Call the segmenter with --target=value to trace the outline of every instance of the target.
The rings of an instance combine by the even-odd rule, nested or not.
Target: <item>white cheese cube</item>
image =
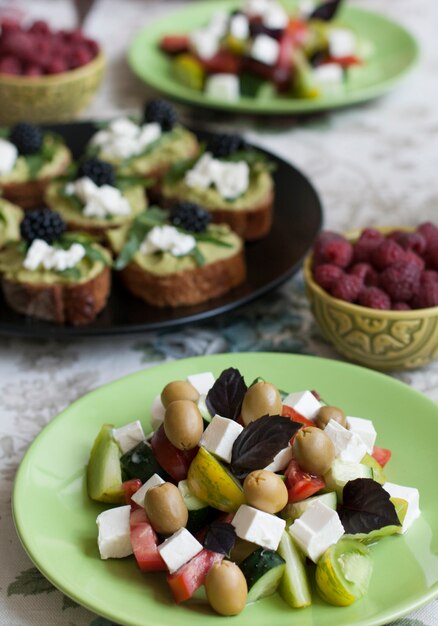
[[[158,429],[164,421],[165,412],[165,408],[161,400],[161,396],[159,393],[155,398],[152,405],[151,410],[151,423],[154,430]]]
[[[230,23],[230,35],[235,38],[239,40],[244,40],[248,39],[250,35],[249,20],[245,15],[241,14],[237,14],[231,18]]]
[[[237,536],[243,539],[254,543],[268,549],[276,550],[278,546],[286,524],[285,520],[247,505],[241,505],[235,515],[231,523],[235,528]]]
[[[270,29],[280,30],[286,28],[289,21],[289,17],[287,13],[281,5],[277,4],[273,4],[264,12],[262,21],[264,26]]]
[[[336,457],[338,457],[342,460],[354,463],[359,463],[363,458],[367,452],[367,448],[365,444],[359,436],[353,432],[345,428],[335,420],[331,419],[326,426],[324,431],[334,444]]]
[[[101,559],[116,558],[122,558],[132,554],[132,549],[130,537],[130,513],[131,509],[130,505],[127,505],[107,510],[98,515],[96,521],[98,528],[98,545]]]
[[[310,391],[303,391],[301,392],[297,392],[291,393],[283,400],[283,404],[289,406],[308,419],[314,419],[320,408],[323,406]]]
[[[377,434],[372,421],[366,419],[355,417],[346,416],[347,424],[349,430],[358,436],[359,436],[365,445],[368,453],[372,455],[373,448],[376,440]]]
[[[138,506],[144,507],[144,499],[147,492],[151,488],[162,484],[165,482],[158,474],[154,474],[147,480],[137,492],[135,492],[131,498]]]
[[[420,516],[421,512],[419,506],[419,492],[417,488],[407,487],[388,482],[387,482],[382,486],[390,495],[392,497],[400,498],[406,500],[408,504],[406,515],[401,528],[398,532],[403,535],[410,527],[415,520]]]
[[[205,430],[198,445],[203,447],[209,452],[213,454],[229,464],[231,461],[233,444],[244,428],[235,421],[216,415]]]
[[[218,38],[222,38],[226,33],[228,29],[229,21],[229,13],[225,11],[216,11],[212,16],[206,28],[214,37]]]
[[[187,381],[197,390],[200,395],[207,395],[208,392],[214,384],[215,380],[213,373],[209,372],[202,372],[204,373],[195,374],[187,376]]]
[[[251,54],[252,58],[266,65],[272,66],[276,64],[278,60],[280,49],[278,41],[264,34],[256,36],[251,47]]]
[[[347,29],[339,28],[330,28],[328,34],[329,52],[330,56],[339,58],[353,56],[356,52],[356,38],[353,32]]]
[[[205,91],[206,95],[215,98],[221,98],[224,100],[232,102],[238,100],[240,96],[240,84],[239,77],[233,74],[221,73],[215,74],[208,77],[205,84]]]
[[[190,560],[203,549],[202,545],[184,526],[168,538],[158,546],[158,550],[171,574],[178,570],[179,568]]]
[[[289,444],[289,446],[279,451],[270,464],[263,469],[267,470],[274,472],[279,472],[286,468],[292,458],[292,448]]]
[[[337,63],[325,63],[318,66],[313,69],[313,76],[316,82],[322,87],[332,87],[339,86],[343,81],[343,76],[344,76],[342,67]]]
[[[13,168],[17,159],[18,155],[18,151],[15,145],[5,139],[0,138],[0,176],[9,173]]]
[[[190,44],[195,53],[202,59],[209,59],[216,55],[220,48],[219,38],[216,36],[206,28],[204,29],[200,29],[193,31],[190,35]]]
[[[260,16],[264,14],[268,10],[273,0],[246,0],[245,2],[244,9],[245,13],[251,16]]]
[[[145,435],[139,419],[122,427],[113,429],[112,434],[113,438],[118,444],[123,454],[126,453],[139,443],[145,439]]]
[[[303,551],[315,564],[325,551],[339,540],[344,533],[344,529],[337,512],[320,501],[316,500],[289,528],[289,532]]]

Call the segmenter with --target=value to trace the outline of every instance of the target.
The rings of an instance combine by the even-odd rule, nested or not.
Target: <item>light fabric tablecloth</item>
[[[277,292],[222,319],[180,329],[126,337],[59,342],[0,338],[0,626],[104,626],[110,623],[78,606],[52,587],[35,568],[23,550],[14,529],[10,506],[12,485],[17,466],[30,443],[50,419],[75,399],[99,385],[164,360],[217,352],[270,350],[313,354],[339,358],[323,340],[313,323],[303,291],[302,279],[299,275]],[[427,0],[362,0],[360,6],[382,11],[404,23],[418,38],[422,46],[421,62],[413,74],[386,97],[353,109],[313,118],[295,126],[249,124],[243,119],[231,123],[221,118],[221,125],[245,129],[251,139],[291,161],[311,177],[323,200],[327,227],[338,229],[378,224],[414,224],[422,220],[438,220],[438,188],[436,136],[438,129],[438,52],[436,29],[438,22],[438,3]],[[125,60],[126,47],[140,25],[183,4],[175,1],[99,0],[86,21],[86,30],[101,41],[110,60],[105,85],[84,118],[108,117],[122,111],[137,112],[147,91],[131,74]],[[72,5],[64,0],[29,1],[14,2],[30,14],[49,19],[54,26],[67,27],[74,25],[75,14]],[[438,401],[438,362],[420,371],[402,374],[397,377]],[[438,604],[436,600],[406,618],[396,622],[397,626],[438,626]],[[190,112],[183,108],[182,113],[190,120]]]

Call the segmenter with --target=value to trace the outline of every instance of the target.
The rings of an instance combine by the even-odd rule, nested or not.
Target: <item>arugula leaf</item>
[[[229,557],[232,550],[235,544],[237,536],[234,528],[231,523],[216,521],[210,524],[204,537],[203,544],[206,549]]]
[[[121,270],[125,268],[129,263],[132,259],[138,250],[145,236],[141,237],[138,231],[131,231],[128,236],[127,240],[123,246],[114,264],[114,268],[117,270]]]
[[[239,370],[231,367],[223,371],[212,387],[209,391],[206,398],[206,405],[211,415],[217,414],[235,421],[240,414],[242,404],[244,396],[247,390],[247,386]]]
[[[347,482],[343,490],[343,502],[338,508],[338,513],[346,533],[352,534],[361,533],[369,533],[387,526],[395,525],[400,527],[400,522],[394,505],[390,499],[390,494],[378,483],[371,479],[359,478],[354,480]]]
[[[61,276],[66,277],[64,278],[69,278],[75,281],[80,280],[82,274],[79,268],[77,267],[71,267],[61,271],[56,272]]]
[[[94,245],[96,242],[93,237],[84,233],[64,233],[60,239],[53,245],[67,250],[72,244],[77,243],[81,244],[85,250],[85,257],[92,261],[101,262],[106,266],[110,265],[110,262],[106,256]]]
[[[162,135],[154,141],[148,144],[143,150],[128,157],[122,160],[121,165],[121,169],[125,166],[129,165],[134,161],[141,157],[145,156],[154,150],[159,147],[163,140],[163,136]]]
[[[3,213],[0,210],[0,222],[4,223],[5,225],[6,223],[6,219]]]
[[[47,133],[44,138],[41,149],[37,154],[22,155],[27,164],[30,179],[32,180],[36,179],[41,169],[53,159],[59,146],[61,140],[59,136],[53,133]]]
[[[195,164],[200,158],[205,151],[206,147],[205,144],[201,144],[200,151],[195,157],[181,161],[179,161],[172,165],[172,166],[164,176],[164,182],[171,185],[176,183],[182,179],[186,173],[188,171],[193,168]]]
[[[115,185],[121,192],[134,186],[141,186],[144,188],[148,188],[154,184],[155,180],[151,178],[147,178],[140,176],[128,176],[118,175],[116,179]]]
[[[111,264],[108,259],[99,249],[95,247],[91,244],[84,242],[82,244],[85,249],[86,257],[92,261],[100,262],[107,266]]]
[[[205,265],[205,261],[206,261],[204,256],[197,246],[195,246],[195,247],[190,253],[193,257],[195,261],[198,266],[202,266]]]
[[[71,194],[66,192],[65,187],[63,187],[60,191],[60,195],[70,204],[71,208],[72,208],[80,212],[82,212],[83,208],[84,208],[84,204],[76,194]]]
[[[342,0],[327,0],[321,4],[310,14],[307,20],[317,19],[325,21],[329,21],[333,19],[340,7]]]
[[[213,236],[203,233],[196,233],[190,232],[189,234],[193,235],[196,240],[196,241],[210,243],[223,247],[230,248],[234,247],[230,243],[223,241]]]

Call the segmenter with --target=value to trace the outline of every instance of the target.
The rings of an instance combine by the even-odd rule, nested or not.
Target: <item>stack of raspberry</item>
[[[90,62],[98,53],[99,47],[96,41],[89,39],[79,30],[67,31],[63,30],[57,31],[51,30],[45,21],[39,20],[25,27],[20,22],[6,18],[1,21],[0,52],[0,74],[21,75],[32,77],[48,74],[57,74],[77,68]]]
[[[361,235],[355,243],[351,243],[342,235],[329,231],[323,231],[315,242],[313,260],[313,273],[315,281],[325,290],[335,297],[345,301],[376,309],[408,310],[438,306],[438,226],[428,222],[420,225],[414,232],[394,231],[385,236],[377,230],[369,228],[362,231]]]

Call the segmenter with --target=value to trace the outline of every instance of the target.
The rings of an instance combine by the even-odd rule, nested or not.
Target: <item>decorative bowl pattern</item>
[[[101,51],[91,62],[79,68],[55,75],[35,77],[0,75],[0,123],[7,125],[22,121],[38,123],[66,121],[76,117],[89,103],[96,92],[103,77],[105,65],[105,57]]]

